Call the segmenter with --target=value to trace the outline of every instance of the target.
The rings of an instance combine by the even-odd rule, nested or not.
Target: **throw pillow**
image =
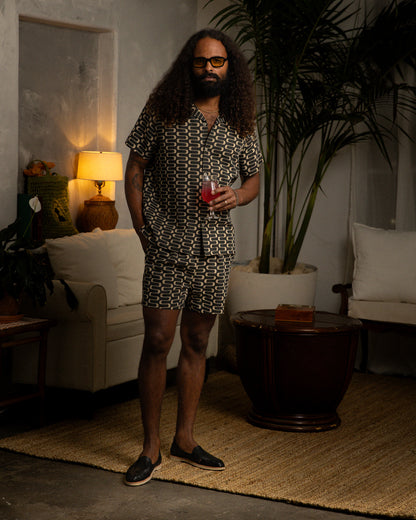
[[[64,279],[68,281],[89,282],[93,282],[102,285],[106,291],[108,308],[116,308],[119,304],[118,296],[117,279],[107,248],[107,242],[103,233],[100,229],[97,233],[82,233],[72,236],[46,240],[47,249],[51,264],[57,279]]]
[[[383,301],[392,301],[412,303],[416,303],[416,232],[403,232],[374,228],[356,223],[353,226],[353,246],[355,258],[353,280],[353,297],[360,300]]]
[[[109,254],[117,279],[119,306],[139,303],[142,299],[142,277],[144,269],[144,253],[139,239],[134,229],[115,229],[103,231],[107,244]],[[99,231],[96,228],[95,232]]]

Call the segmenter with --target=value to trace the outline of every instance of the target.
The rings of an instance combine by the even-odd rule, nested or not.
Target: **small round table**
[[[237,362],[241,381],[254,406],[248,416],[248,421],[257,426],[278,430],[301,432],[323,431],[337,427],[341,422],[336,410],[348,387],[352,377],[361,321],[336,314],[315,311],[313,323],[275,321],[275,310],[255,310],[238,313],[232,317],[236,335]]]

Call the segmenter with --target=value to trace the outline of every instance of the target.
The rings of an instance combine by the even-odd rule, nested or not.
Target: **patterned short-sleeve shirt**
[[[145,107],[126,141],[127,146],[141,157],[149,162],[145,170],[143,194],[143,211],[146,225],[145,234],[161,248],[174,252],[208,256],[230,254],[235,254],[235,242],[234,231],[229,212],[217,212],[218,219],[208,219],[208,206],[200,198],[201,187],[204,174],[209,174],[220,186],[231,185],[240,176],[243,181],[258,172],[261,162],[261,155],[255,134],[242,139],[235,130],[230,127],[220,114],[210,131],[204,117],[197,107],[193,106],[192,114],[185,123],[167,125]]]

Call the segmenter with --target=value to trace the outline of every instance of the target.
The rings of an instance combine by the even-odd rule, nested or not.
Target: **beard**
[[[228,83],[228,75],[222,80],[217,74],[205,72],[205,73],[199,76],[193,75],[193,84],[196,96],[197,97],[206,98],[215,97],[224,93],[227,87]],[[216,81],[209,81],[205,78],[214,78]]]

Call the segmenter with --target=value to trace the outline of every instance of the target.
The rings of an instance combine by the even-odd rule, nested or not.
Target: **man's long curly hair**
[[[226,49],[228,58],[228,79],[226,87],[220,98],[220,111],[230,126],[235,129],[242,138],[254,132],[255,122],[255,103],[252,79],[246,59],[236,44],[226,34],[214,29],[204,29],[192,36],[186,43],[175,61],[151,94],[148,101],[148,106],[168,125],[178,122],[185,122],[192,113],[192,105],[196,96],[194,89],[192,62],[197,42],[203,38],[208,37],[220,41]]]

